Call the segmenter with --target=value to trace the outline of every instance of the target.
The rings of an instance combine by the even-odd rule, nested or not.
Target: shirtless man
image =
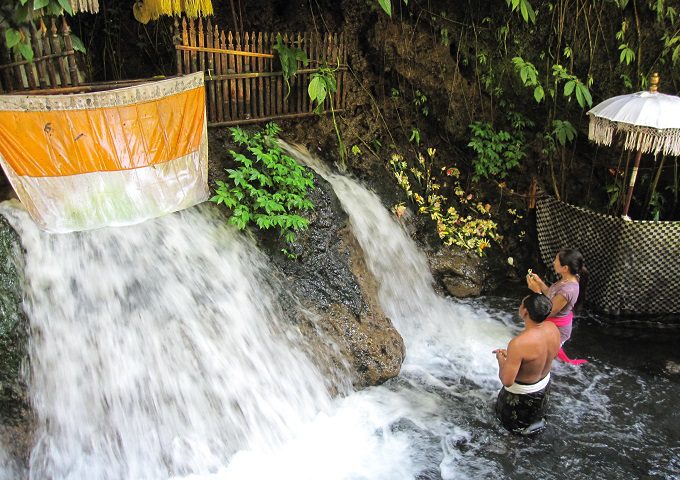
[[[552,362],[560,348],[560,332],[553,322],[543,322],[551,312],[552,302],[544,295],[534,293],[524,298],[519,308],[519,314],[525,324],[524,330],[509,342],[507,349],[494,349],[499,368],[499,377],[504,386],[498,394],[496,406],[496,414],[505,428],[515,433],[532,434],[541,431],[545,424],[543,417],[546,408],[550,384],[550,373]]]

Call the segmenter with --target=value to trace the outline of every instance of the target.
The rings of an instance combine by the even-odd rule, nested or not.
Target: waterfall
[[[164,479],[172,476],[214,472],[239,450],[268,451],[288,441],[295,430],[329,405],[328,382],[304,351],[299,333],[285,320],[276,299],[276,282],[268,278],[265,258],[245,236],[228,227],[214,209],[205,205],[129,227],[56,235],[42,232],[17,203],[4,203],[0,210],[19,233],[24,250],[25,308],[30,321],[30,394],[38,419],[37,439],[30,457],[30,479]]]
[[[451,369],[481,385],[497,386],[497,367],[495,359],[490,353],[490,345],[504,346],[509,336],[507,327],[484,314],[478,315],[468,306],[436,294],[433,287],[434,282],[425,255],[381,202],[378,196],[351,178],[332,172],[323,164],[303,151],[282,142],[287,151],[299,161],[308,165],[331,184],[350,220],[353,232],[364,252],[370,269],[380,284],[379,298],[382,307],[404,339],[407,353],[402,372],[411,368],[443,375],[451,375]]]

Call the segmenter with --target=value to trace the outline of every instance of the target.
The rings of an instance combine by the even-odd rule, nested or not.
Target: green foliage
[[[561,64],[553,64],[553,75],[558,83],[560,81],[565,81],[563,92],[564,97],[570,98],[575,97],[580,107],[583,108],[592,106],[592,98],[588,86],[581,81],[578,77],[569,73]]]
[[[412,132],[408,142],[410,142],[414,143],[419,146],[421,141],[419,129],[413,127]]]
[[[513,12],[519,10],[523,19],[524,19],[525,23],[536,23],[536,15],[534,10],[532,6],[528,0],[506,0],[507,5],[510,6]]]
[[[263,130],[251,134],[238,127],[230,129],[233,140],[241,147],[243,152],[229,151],[238,166],[232,169],[227,169],[228,181],[216,181],[217,187],[211,201],[227,206],[232,212],[228,222],[243,230],[252,223],[261,229],[278,229],[280,235],[289,245],[296,240],[295,232],[307,229],[310,221],[301,216],[302,212],[312,209],[314,204],[308,199],[308,191],[313,188],[313,177],[309,170],[284,153],[275,140],[281,129],[274,123],[268,123]]]
[[[473,162],[475,172],[473,176],[474,181],[483,178],[497,177],[501,179],[506,177],[511,170],[519,166],[526,154],[523,149],[523,141],[520,135],[514,135],[504,130],[496,131],[491,123],[478,121],[468,125],[472,132],[472,136],[468,146],[472,148],[477,155]]]
[[[474,200],[474,196],[463,189],[460,182],[460,170],[454,166],[443,167],[441,171],[445,180],[439,181],[432,172],[437,149],[427,148],[427,155],[417,151],[415,161],[408,161],[400,154],[392,155],[389,166],[397,182],[407,195],[410,201],[416,205],[418,214],[427,216],[436,223],[437,233],[443,244],[449,246],[455,245],[483,256],[492,241],[500,241],[501,237],[497,232],[497,225],[490,217],[491,206]],[[406,206],[401,203],[394,206],[392,210],[399,218],[405,213]],[[444,192],[451,192],[452,196],[447,196]]]
[[[545,93],[543,88],[538,81],[538,72],[533,64],[524,60],[522,57],[514,57],[512,60],[516,70],[519,74],[524,86],[529,87],[533,87],[533,95],[536,102],[539,103],[545,98]]]
[[[427,117],[429,114],[429,108],[427,104],[427,96],[419,90],[416,90],[415,95],[413,100],[414,104],[423,116]]]
[[[337,84],[335,76],[336,69],[332,69],[324,64],[316,72],[312,74],[310,83],[308,87],[308,94],[312,103],[316,102],[315,113],[320,114],[323,112],[323,105],[327,96],[332,97],[337,91]],[[347,150],[339,130],[333,106],[333,102],[331,98],[330,105],[334,127],[338,141],[342,170],[346,167]]]
[[[277,42],[273,47],[278,53],[284,79],[287,89],[286,100],[290,94],[290,79],[296,76],[298,69],[298,62],[302,62],[304,66],[308,65],[309,61],[305,52],[299,48],[286,46],[283,42],[281,35],[277,33],[276,42]]]
[[[327,66],[321,66],[318,71],[312,74],[310,83],[308,87],[308,94],[313,104],[316,102],[314,110],[318,114],[323,112],[323,105],[327,96],[331,96],[337,92],[337,84],[335,76],[335,71]]]
[[[392,7],[391,0],[378,0],[378,2],[380,6],[387,15],[391,17],[392,13]],[[403,0],[404,4],[408,6],[408,0]]]
[[[73,15],[73,11],[69,0],[1,0],[0,5],[0,25],[4,26],[9,25],[5,32],[4,38],[6,47],[19,54],[29,62],[33,60],[34,54],[31,42],[32,33],[39,30],[46,31],[42,20],[42,16],[60,16],[65,14]],[[82,47],[82,52],[86,51],[81,41],[77,47]],[[73,34],[74,44],[76,50],[76,38]]]
[[[559,145],[564,146],[568,143],[572,142],[575,138],[577,133],[575,128],[573,126],[569,121],[558,120],[554,120],[552,124],[553,128],[552,133],[554,137]]]

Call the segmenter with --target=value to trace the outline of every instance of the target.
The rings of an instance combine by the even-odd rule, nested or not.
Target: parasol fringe
[[[97,13],[99,12],[99,4],[98,0],[69,0],[74,14],[78,12],[82,12]]]
[[[610,146],[615,132],[625,132],[624,148],[628,150],[657,154],[662,153],[665,155],[680,155],[680,129],[667,129],[661,130],[622,123],[614,122],[607,119],[596,117],[591,115],[589,126],[589,139],[601,145]]]

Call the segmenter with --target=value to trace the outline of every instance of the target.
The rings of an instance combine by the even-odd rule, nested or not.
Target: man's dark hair
[[[527,310],[530,318],[536,323],[542,323],[548,316],[552,308],[552,302],[544,295],[536,293],[529,294],[523,299],[522,303]]]

